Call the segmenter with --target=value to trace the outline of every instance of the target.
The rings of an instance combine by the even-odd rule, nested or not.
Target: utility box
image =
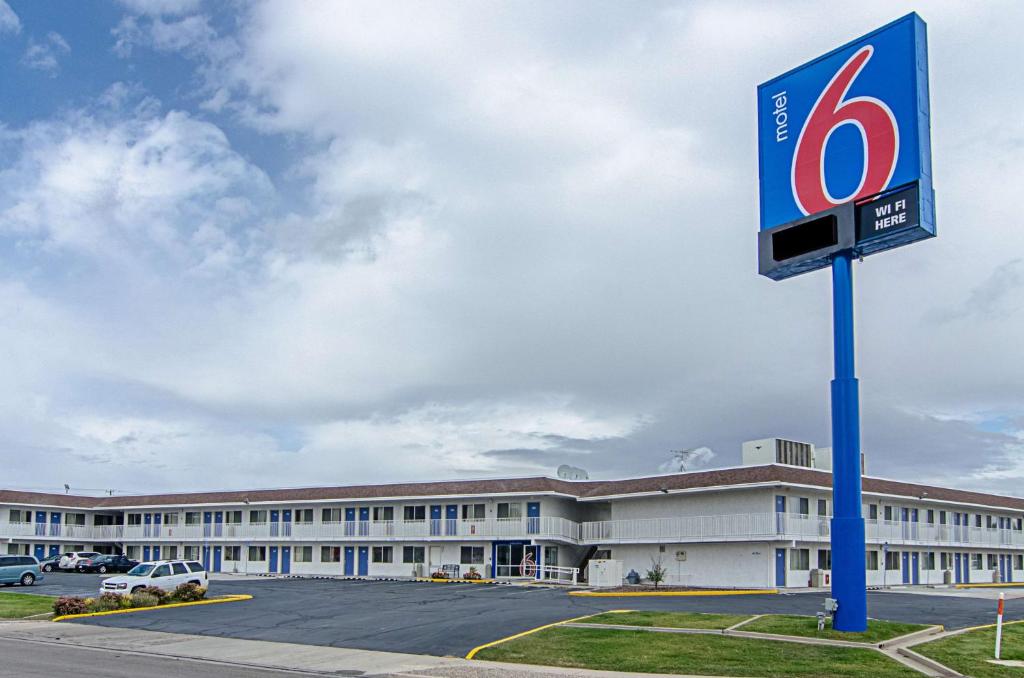
[[[1001,573],[997,570],[993,570],[992,575],[992,583],[1001,583],[1002,581]]]
[[[830,582],[830,571],[821,569],[812,569],[810,573],[810,587],[820,588],[829,586]]]
[[[943,583],[946,585],[951,585],[953,582],[953,572],[947,569],[943,573]]]
[[[606,559],[596,560],[589,561],[589,568],[588,583],[592,586],[598,588],[609,588],[621,586],[623,579],[623,565],[622,561]]]

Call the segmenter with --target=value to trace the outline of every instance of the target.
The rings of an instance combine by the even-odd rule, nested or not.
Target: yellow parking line
[[[584,620],[605,612],[599,612],[544,625],[481,645],[474,648],[466,655],[465,659],[473,659],[478,652],[486,648],[491,647],[541,631],[550,628],[569,623]]]
[[[87,613],[65,615],[54,617],[52,621],[58,621],[81,618],[112,615],[180,607],[214,604],[243,601],[252,599],[253,595],[243,594],[236,594],[222,597],[190,602],[172,603],[149,607],[142,607]]]
[[[711,590],[701,591],[697,590],[691,591],[654,591],[620,592],[578,591],[569,592],[570,596],[595,597],[689,597],[712,596],[760,595],[778,594],[778,589],[753,589],[751,590]]]
[[[1009,583],[990,583],[968,584],[955,584],[954,587],[958,589],[983,588],[993,588],[1016,587],[1020,587],[1024,586],[1024,582],[1013,582]]]

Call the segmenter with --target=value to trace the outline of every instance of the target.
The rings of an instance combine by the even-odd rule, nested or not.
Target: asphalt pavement
[[[455,583],[438,584],[398,581],[264,579],[239,581],[225,580],[215,582],[215,593],[249,593],[255,597],[251,601],[80,619],[76,623],[144,630],[442,656],[463,656],[473,647],[545,624],[611,609],[622,609],[748,613],[815,614],[822,607],[824,593],[713,597],[601,598],[568,596],[565,590],[530,586],[486,585]],[[869,614],[874,618],[945,625],[949,629],[993,622],[994,610],[991,600],[887,592],[869,592]],[[1024,619],[1024,600],[1008,606],[1006,619]]]

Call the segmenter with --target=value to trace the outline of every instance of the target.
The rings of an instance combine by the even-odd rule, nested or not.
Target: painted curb
[[[686,597],[719,596],[760,595],[770,595],[779,593],[778,589],[754,589],[750,590],[720,590],[659,592],[661,591],[635,592],[609,592],[587,591],[572,591],[567,595],[586,597]]]
[[[413,581],[428,583],[457,583],[480,584],[493,584],[498,583],[497,580],[491,579],[468,579],[454,578],[450,579],[434,578],[414,578]]]
[[[253,595],[243,594],[237,594],[223,597],[197,601],[177,603],[172,603],[148,607],[142,607],[87,613],[56,616],[51,621],[56,622],[73,619],[150,611],[154,610],[214,604],[246,601],[252,599]]]
[[[953,588],[960,589],[987,588],[1003,588],[1024,587],[1024,582],[1010,582],[1006,583],[989,583],[967,584],[955,584]]]
[[[587,619],[605,613],[599,612],[582,616],[547,624],[480,645],[471,650],[466,654],[465,659],[470,660],[481,650],[536,633],[543,630]]]

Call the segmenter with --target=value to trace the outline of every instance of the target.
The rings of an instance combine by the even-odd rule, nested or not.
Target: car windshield
[[[131,569],[127,574],[133,576],[143,576],[147,575],[151,572],[154,567],[154,564],[147,563],[143,563],[136,566]]]

